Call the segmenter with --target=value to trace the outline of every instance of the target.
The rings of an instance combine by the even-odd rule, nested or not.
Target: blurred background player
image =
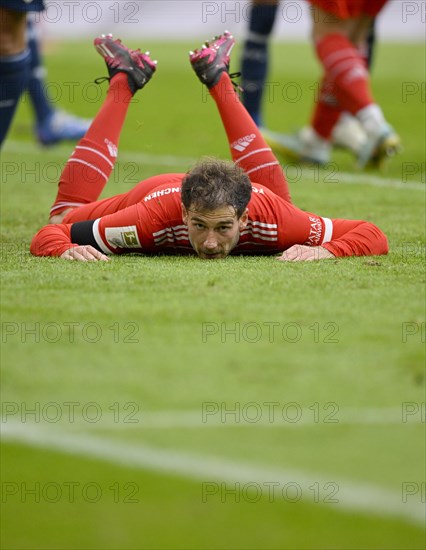
[[[241,65],[241,82],[244,92],[242,98],[244,105],[258,127],[264,127],[263,112],[263,94],[269,67],[269,41],[273,28],[278,10],[278,0],[253,0],[251,3],[247,36],[243,45]]]
[[[295,135],[271,134],[267,136],[269,144],[283,154],[293,159],[321,164],[327,163],[330,157],[334,127],[344,111],[348,112],[358,120],[365,134],[365,140],[360,145],[357,155],[359,168],[363,168],[368,164],[380,166],[386,158],[395,155],[400,150],[400,140],[393,129],[387,122],[380,107],[375,101],[371,91],[367,66],[366,45],[368,41],[368,34],[374,19],[388,0],[365,0],[333,2],[328,0],[310,0],[313,25],[313,39],[317,55],[323,66],[324,71],[318,100],[315,105],[310,127],[303,129]]]
[[[89,121],[71,117],[55,111],[46,95],[40,68],[40,59],[37,42],[31,34],[27,36],[27,16],[29,12],[41,12],[44,8],[43,0],[0,0],[0,147],[8,131],[22,93],[28,88],[36,115],[36,132],[39,140],[44,144],[55,143],[64,139],[77,139],[82,136],[89,125]]]
[[[243,47],[241,66],[242,86],[244,91],[243,102],[253,119],[267,138],[276,149],[280,149],[279,143],[282,135],[265,128],[263,114],[263,97],[269,63],[269,41],[278,12],[279,6],[279,0],[253,0],[251,6],[247,37]],[[348,113],[342,113],[333,129],[331,139],[333,146],[350,150],[357,156],[366,139],[365,133],[358,121]],[[374,20],[369,29],[366,46],[368,66],[371,64],[375,39]],[[303,128],[302,133],[310,132],[310,128]]]
[[[55,107],[47,94],[45,78],[47,72],[44,66],[40,51],[39,39],[39,35],[37,27],[29,16],[27,24],[27,30],[28,44],[31,54],[31,74],[27,89],[35,115],[35,134],[39,142],[45,145],[51,145],[66,140],[78,140],[83,137],[91,123],[91,120],[77,117]]]
[[[358,157],[366,144],[367,136],[359,121],[349,113],[338,109],[336,117],[336,103],[335,98],[323,94],[323,101],[332,103],[332,112],[330,118],[327,122],[327,142],[325,146],[321,141],[318,146],[315,139],[315,130],[311,127],[304,128],[295,136],[288,136],[267,130],[264,126],[262,112],[262,98],[268,70],[268,49],[269,39],[278,11],[279,4],[278,0],[254,0],[251,7],[248,34],[243,50],[241,71],[244,94],[244,104],[257,124],[262,130],[269,143],[278,151],[298,160],[303,159],[320,164],[328,162],[330,155],[331,146],[346,148],[350,150]],[[369,68],[371,65],[375,40],[374,23],[374,18],[370,18],[365,35],[361,38],[363,55]],[[327,119],[329,113],[324,110],[319,113],[322,117]],[[318,18],[314,15],[314,21]]]
[[[30,77],[31,54],[26,41],[26,30],[27,12],[32,11],[42,11],[44,7],[42,0],[34,0],[28,3],[21,0],[1,0],[0,5],[0,147],[3,142],[7,133],[21,95],[28,85]]]

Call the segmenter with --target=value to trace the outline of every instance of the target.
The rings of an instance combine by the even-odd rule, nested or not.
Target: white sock
[[[356,113],[356,116],[360,122],[369,137],[375,137],[379,135],[386,123],[383,113],[380,107],[376,104],[371,104]]]

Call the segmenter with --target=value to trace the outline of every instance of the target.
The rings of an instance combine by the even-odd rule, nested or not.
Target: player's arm
[[[387,238],[383,232],[376,226],[370,222],[354,220],[333,219],[333,232],[332,239],[328,242],[320,246],[309,247],[309,246],[296,244],[285,251],[278,259],[284,261],[308,261],[324,259],[335,257],[382,255],[387,254],[389,250]]]
[[[31,246],[31,252],[38,256],[54,256],[81,261],[92,260],[106,260],[108,255],[123,253],[128,247],[132,252],[150,245],[149,220],[150,213],[144,203],[138,203],[115,213],[103,216],[94,220],[79,221],[71,224],[53,224],[43,227],[34,237]]]
[[[331,241],[321,245],[336,257],[357,256],[384,255],[388,253],[389,249],[388,241],[386,236],[377,226],[370,222],[357,220],[351,220],[333,219],[333,235]]]
[[[90,245],[81,245],[72,241],[72,224],[49,224],[42,228],[34,237],[31,244],[30,250],[33,255],[40,256],[55,256],[70,260],[87,261],[108,261],[108,257],[92,246]]]

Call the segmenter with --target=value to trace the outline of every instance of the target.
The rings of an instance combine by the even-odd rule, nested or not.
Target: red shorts
[[[316,6],[322,10],[327,12],[341,19],[346,19],[360,16],[361,15],[368,15],[373,17],[378,14],[388,0],[309,0],[311,4]]]

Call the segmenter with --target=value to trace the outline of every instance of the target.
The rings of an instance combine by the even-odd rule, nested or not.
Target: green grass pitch
[[[424,256],[425,209],[424,48],[421,44],[379,44],[373,70],[373,89],[387,117],[401,135],[404,151],[383,171],[356,172],[348,152],[334,151],[332,161],[323,171],[284,165],[296,205],[326,216],[370,219],[389,236],[389,256],[284,265],[273,258],[237,257],[218,262],[203,262],[195,258],[123,256],[106,263],[84,264],[30,256],[28,249],[33,234],[46,222],[61,168],[72,150],[72,143],[42,150],[33,141],[28,102],[21,105],[1,158],[2,274],[2,513],[1,547],[7,549],[190,549],[395,549],[424,549],[425,461],[425,285]],[[103,196],[123,192],[144,177],[167,171],[186,171],[201,154],[229,158],[225,136],[212,101],[195,78],[187,61],[187,52],[195,43],[145,43],[159,63],[158,72],[148,87],[135,97],[123,132],[118,164]],[[275,43],[265,117],[272,130],[293,131],[308,120],[319,69],[309,45]],[[97,91],[91,83],[105,72],[102,61],[88,42],[76,44],[59,43],[47,58],[51,89],[60,106],[83,116],[93,117],[106,90]]]

